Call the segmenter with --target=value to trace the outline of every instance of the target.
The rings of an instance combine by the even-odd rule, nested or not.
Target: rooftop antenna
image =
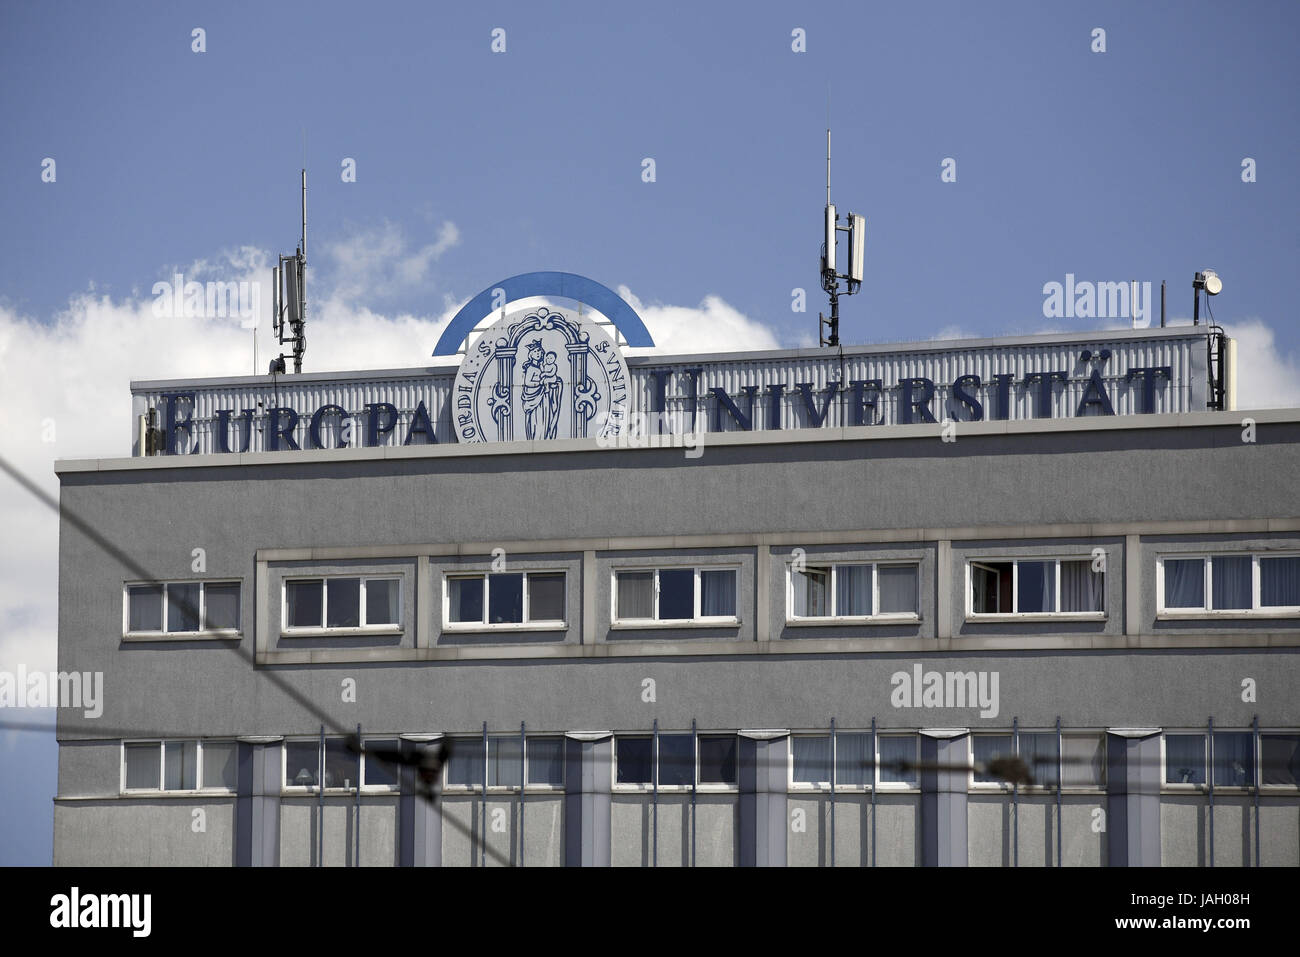
[[[274,290],[273,323],[274,331],[280,344],[291,343],[295,373],[300,373],[305,352],[305,326],[306,314],[305,301],[306,233],[306,186],[305,167],[301,171],[301,227],[300,244],[292,256],[279,255],[279,266],[273,268],[273,286]],[[285,372],[285,353],[281,354],[270,363],[269,374],[281,374]]]
[[[829,97],[828,93],[828,124],[826,136],[826,184],[827,196],[824,219],[824,240],[820,262],[821,284],[830,297],[831,314],[829,320],[819,313],[819,338],[821,346],[839,347],[839,312],[840,280],[846,280],[844,294],[850,295],[859,291],[864,275],[865,217],[849,212],[845,218],[845,225],[840,225],[835,205],[831,201],[830,169],[831,163],[831,130],[829,124]],[[836,241],[839,231],[849,233],[848,273],[837,272]]]

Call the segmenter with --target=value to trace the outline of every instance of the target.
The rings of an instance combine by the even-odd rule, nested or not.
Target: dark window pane
[[[652,755],[653,739],[649,737],[617,737],[616,742],[616,781],[621,784],[651,784],[653,780],[652,773]]]
[[[1212,609],[1249,610],[1252,606],[1252,559],[1248,556],[1214,556],[1212,560],[1211,576],[1212,584]]]
[[[881,614],[900,613],[915,613],[919,612],[918,595],[918,565],[882,565],[877,567],[877,587]]]
[[[234,629],[239,628],[239,604],[240,588],[239,584],[209,584],[204,587],[204,605],[206,621],[206,628],[211,630]]]
[[[871,567],[867,565],[840,565],[835,568],[835,615],[840,616],[866,616],[872,614],[872,588]]]
[[[701,592],[701,617],[723,617],[734,618],[736,614],[736,569],[720,569],[718,570],[700,570]]]
[[[321,627],[323,584],[321,580],[287,582],[286,586],[286,601],[287,605],[286,618],[288,627]]]
[[[797,617],[825,617],[830,615],[830,568],[809,568],[792,572],[793,597],[793,614]]]
[[[126,788],[157,790],[160,785],[160,743],[133,743],[125,745],[126,769]]]
[[[1260,558],[1261,607],[1291,607],[1300,606],[1300,557]]]
[[[791,738],[793,757],[793,782],[807,784],[830,783],[831,765],[831,749],[830,736],[796,736]]]
[[[447,784],[451,786],[468,786],[481,787],[483,783],[484,765],[483,740],[478,737],[451,738],[451,753],[447,763]]]
[[[1214,732],[1213,744],[1214,786],[1253,787],[1255,783],[1254,764],[1254,735],[1247,732]]]
[[[519,735],[504,735],[489,737],[488,786],[518,787],[521,783],[522,771],[523,743]]]
[[[529,737],[527,741],[528,775],[528,783],[555,786],[564,786],[564,739],[560,737]]]
[[[1055,787],[1058,780],[1058,741],[1055,732],[1037,733],[1023,733],[1019,735],[1020,756],[1026,767],[1034,786],[1045,787]]]
[[[206,788],[223,788],[229,790],[235,790],[237,786],[237,761],[238,749],[236,743],[232,741],[224,742],[204,742],[202,750],[202,785]]]
[[[1263,734],[1261,738],[1262,766],[1262,783],[1266,785],[1300,786],[1300,735],[1292,734]]]
[[[197,741],[170,741],[164,743],[164,790],[194,790],[197,786]]]
[[[490,574],[488,587],[489,623],[521,623],[523,619],[523,575],[518,573]]]
[[[529,606],[529,621],[565,621],[565,575],[561,573],[552,573],[538,574],[534,573],[528,576]]]
[[[1012,611],[1012,563],[971,563],[972,599],[972,608],[975,613],[985,614],[1008,613]]]
[[[1206,744],[1204,734],[1171,734],[1165,736],[1165,782],[1173,784],[1205,784]]]
[[[1166,559],[1163,563],[1164,587],[1164,603],[1166,608],[1204,608],[1205,602],[1204,572],[1205,568],[1203,559]]]
[[[1008,734],[1004,735],[973,735],[973,758],[975,765],[974,782],[984,784],[998,784],[1007,783],[1005,777],[990,770],[990,764],[996,770],[1002,770],[998,763],[999,759],[1006,759],[1014,755],[1013,736]]]
[[[345,739],[331,737],[326,739],[325,756],[325,787],[330,788],[350,788],[358,786],[360,780],[359,759],[357,752],[347,746]]]
[[[694,782],[694,743],[693,736],[688,734],[660,734],[659,739],[659,785],[664,786],[691,786]]]
[[[1055,562],[1021,561],[1018,565],[1018,611],[1022,613],[1033,613],[1052,612],[1056,611],[1055,596]]]
[[[692,619],[694,615],[694,569],[664,569],[659,571],[659,619],[666,620]]]
[[[141,585],[128,587],[129,613],[128,631],[161,631],[163,626],[162,615],[162,607],[163,585]]]
[[[400,741],[396,739],[367,739],[364,743],[365,750],[363,770],[364,784],[369,786],[390,787],[398,786],[398,767],[389,756],[393,752],[400,751]]]
[[[618,572],[617,577],[617,617],[622,620],[643,619],[653,619],[654,573],[649,571],[643,572]]]
[[[167,632],[198,632],[200,593],[200,583],[171,584],[167,585]]]
[[[737,781],[736,750],[737,740],[735,735],[726,735],[710,736],[706,735],[699,738],[700,783],[735,785]]]
[[[285,743],[285,785],[311,787],[317,785],[319,773],[319,743],[316,739],[309,741],[291,741]]]
[[[400,584],[399,579],[368,579],[365,584],[366,600],[366,613],[365,622],[367,626],[380,625],[397,625],[400,620],[399,602]]]
[[[347,627],[354,628],[360,626],[360,578],[343,578],[341,579],[329,579],[326,584],[326,603],[327,627]]]
[[[835,736],[835,765],[836,781],[839,786],[865,786],[871,783],[874,760],[871,744],[872,735],[863,733],[842,733]]]
[[[483,591],[484,581],[480,576],[472,578],[452,578],[448,580],[449,621],[456,623],[483,623]]]
[[[880,782],[885,783],[904,784],[916,786],[918,779],[918,771],[916,767],[917,738],[913,734],[904,736],[883,736],[879,738],[880,762]]]

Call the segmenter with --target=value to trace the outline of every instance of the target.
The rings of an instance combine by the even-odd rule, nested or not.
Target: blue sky
[[[843,303],[842,339],[850,343],[1105,325],[1102,320],[1044,320],[1044,283],[1168,279],[1171,318],[1190,315],[1192,272],[1212,266],[1225,282],[1213,306],[1217,320],[1250,336],[1259,402],[1296,405],[1297,286],[1300,120],[1299,5],[1291,2],[778,4],[8,3],[0,8],[0,400],[0,449],[53,490],[53,458],[126,453],[130,422],[125,412],[87,432],[76,407],[128,399],[127,379],[249,371],[238,330],[157,329],[137,322],[153,284],[176,271],[253,275],[297,240],[297,170],[306,162],[309,178],[310,295],[318,309],[307,364],[424,365],[449,311],[503,277],[543,269],[569,270],[630,291],[676,339],[699,348],[810,344],[824,300],[817,283],[828,88],[834,137],[833,199],[868,218],[864,291]],[[0,556],[0,669],[52,654],[56,531],[11,484],[0,490],[0,512],[26,522],[37,554]],[[0,863],[48,861],[54,754],[47,738],[0,738]],[[60,439],[38,443],[23,423],[49,408]],[[793,288],[807,289],[808,312],[791,311]],[[940,181],[944,158],[956,160],[957,182]],[[341,162],[356,160],[357,182],[341,182]],[[506,52],[491,52],[493,28],[505,29]],[[1105,29],[1106,52],[1091,52],[1093,28]],[[206,30],[206,52],[191,51],[193,28]],[[1257,162],[1257,182],[1242,183],[1245,157]],[[793,29],[806,30],[806,53],[791,50]],[[55,159],[56,182],[41,182],[44,158]],[[656,182],[642,182],[643,159],[655,160]]]

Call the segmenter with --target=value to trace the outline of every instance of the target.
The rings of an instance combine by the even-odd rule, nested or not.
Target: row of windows
[[[1259,614],[1300,617],[1300,555],[1244,554],[1160,558],[1157,563],[1158,615],[1165,617]],[[1099,559],[1036,558],[967,561],[967,616],[972,620],[1002,616],[1106,617],[1106,574]],[[915,562],[843,562],[812,564],[792,561],[787,567],[786,618],[791,623],[823,621],[917,620],[920,613],[919,565]],[[622,569],[613,572],[611,611],[613,625],[738,622],[738,568],[700,566]],[[568,577],[562,569],[521,572],[446,574],[443,578],[444,630],[567,627]],[[396,631],[402,628],[402,579],[390,576],[340,576],[288,579],[283,583],[281,629],[286,635],[332,631]],[[124,631],[134,634],[234,633],[240,626],[240,587],[238,582],[176,582],[127,585]]]
[[[1202,788],[1211,776],[1214,788],[1300,787],[1300,733],[1255,733],[1248,731],[1215,731],[1212,736],[1204,732],[1167,732],[1162,735],[1162,780],[1169,790]],[[830,734],[793,734],[790,739],[787,782],[791,791],[830,789],[914,789],[919,786],[920,736],[914,733],[877,733],[849,731]],[[1024,731],[971,734],[970,788],[1007,788],[1006,760],[1014,759],[1028,772],[1031,789],[1099,789],[1105,787],[1105,735],[1097,732]],[[613,784],[616,790],[735,789],[738,781],[738,736],[733,733],[618,734],[614,739]],[[518,789],[523,781],[529,788],[556,789],[564,787],[564,740],[561,735],[504,735],[450,737],[451,755],[445,766],[444,783],[448,790]],[[236,791],[236,743],[204,739],[123,742],[122,791]],[[373,753],[397,751],[397,737],[366,737],[362,754],[353,751],[342,737],[310,738],[286,740],[281,748],[284,791],[346,790],[397,791],[397,768]]]

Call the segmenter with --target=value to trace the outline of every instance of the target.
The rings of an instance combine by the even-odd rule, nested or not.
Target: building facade
[[[711,356],[631,355],[642,331],[593,321],[586,306],[509,309],[478,335],[453,332],[465,353],[430,367],[390,372],[137,382],[131,457],[61,463],[59,669],[104,673],[102,716],[61,715],[54,863],[265,865],[1300,865],[1300,410],[1231,412],[1231,357],[1201,327]],[[348,748],[347,736],[409,756],[451,742],[432,802],[411,773]]]

